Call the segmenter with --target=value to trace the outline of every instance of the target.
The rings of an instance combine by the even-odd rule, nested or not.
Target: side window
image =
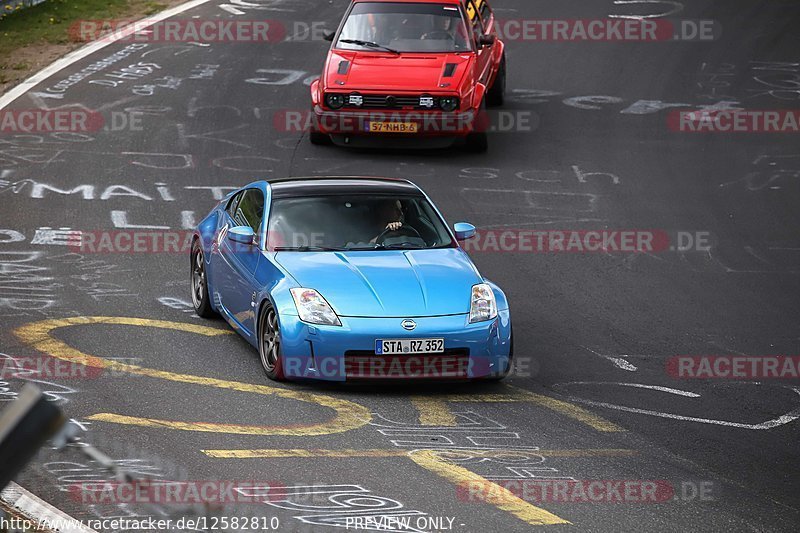
[[[264,195],[259,189],[249,189],[244,192],[242,197],[236,206],[233,218],[237,225],[253,227],[254,232],[258,233],[262,221],[264,209]]]
[[[484,32],[482,23],[478,9],[473,1],[474,0],[467,0],[466,7],[468,19],[475,43],[479,43],[480,38]]]
[[[241,198],[244,192],[239,192],[232,196],[227,205],[225,210],[230,217],[234,218],[236,213],[236,209],[237,205]]]
[[[484,31],[488,31],[491,20],[493,16],[492,10],[487,0],[476,0],[477,7],[481,17],[483,24]]]

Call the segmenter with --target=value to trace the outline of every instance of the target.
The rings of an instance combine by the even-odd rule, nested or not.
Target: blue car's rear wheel
[[[211,318],[216,316],[216,313],[211,306],[209,297],[206,270],[203,250],[198,240],[195,240],[192,246],[190,278],[192,294],[192,300],[195,311],[198,316],[205,318]]]
[[[270,304],[266,304],[261,311],[259,319],[259,353],[262,365],[268,377],[273,380],[282,381],[285,379],[283,369],[283,360],[281,350],[281,340],[279,319],[274,307]]]

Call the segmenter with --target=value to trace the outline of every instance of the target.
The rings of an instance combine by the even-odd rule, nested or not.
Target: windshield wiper
[[[367,41],[356,39],[340,39],[339,42],[349,44],[353,44],[366,47],[373,48],[378,48],[401,56],[401,52],[391,48],[371,41]]]
[[[319,246],[302,246],[298,247],[276,247],[272,248],[272,251],[279,252],[285,252],[289,251],[296,252],[323,251],[345,251],[348,249],[344,248],[327,247]]]
[[[388,245],[384,244],[376,245],[376,249],[396,250],[401,249],[426,249],[426,247],[417,244],[406,242],[391,244]]]

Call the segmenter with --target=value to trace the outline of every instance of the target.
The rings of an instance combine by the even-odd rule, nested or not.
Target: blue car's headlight
[[[497,304],[491,287],[487,284],[479,284],[472,287],[471,295],[470,316],[470,323],[482,322],[493,319],[497,316]]]
[[[307,323],[319,325],[341,326],[341,322],[336,314],[325,299],[315,289],[299,288],[295,288],[290,291],[297,309],[300,320]]]

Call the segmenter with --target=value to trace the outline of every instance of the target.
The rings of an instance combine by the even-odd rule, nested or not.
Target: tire
[[[198,239],[196,239],[192,245],[190,269],[190,281],[192,293],[192,300],[195,312],[199,317],[206,318],[213,318],[218,316],[211,305],[208,289],[208,280],[203,250]]]
[[[316,131],[309,131],[309,139],[312,145],[322,146],[331,145],[332,143],[329,135]]]
[[[485,153],[488,149],[488,136],[486,132],[480,132],[476,133],[471,133],[466,136],[466,149],[471,152],[478,153]]]
[[[277,381],[285,381],[283,366],[283,360],[281,346],[280,326],[277,313],[272,305],[268,303],[264,305],[259,316],[259,324],[258,331],[259,339],[258,344],[259,356],[266,375],[272,380]]]
[[[488,149],[488,137],[487,130],[490,129],[490,124],[486,108],[487,108],[486,98],[484,97],[478,109],[478,117],[472,128],[478,128],[478,132],[473,129],[473,132],[468,134],[465,139],[465,147],[467,151],[475,153],[485,153]]]
[[[504,103],[506,88],[506,78],[507,74],[506,63],[506,57],[503,53],[495,80],[492,86],[487,92],[487,106],[494,107],[502,106]]]

